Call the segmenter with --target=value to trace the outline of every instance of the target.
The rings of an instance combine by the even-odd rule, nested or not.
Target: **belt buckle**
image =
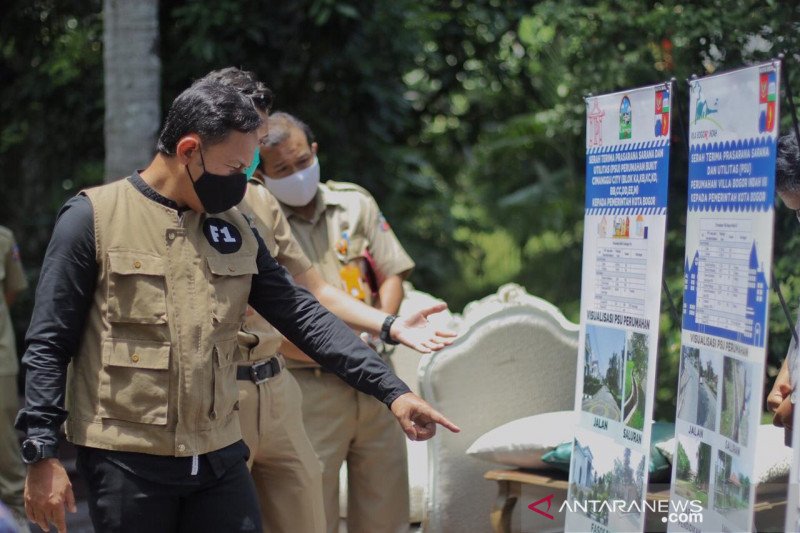
[[[254,384],[258,385],[267,381],[271,378],[279,374],[281,370],[279,361],[277,357],[272,357],[268,360],[259,362],[250,366],[250,376]],[[260,369],[264,369],[265,377],[260,377]],[[272,370],[271,374],[267,370],[268,368]]]
[[[281,368],[279,358],[275,356],[271,357],[268,362],[272,368],[272,373],[273,377],[278,375],[281,371]]]
[[[254,384],[258,385],[267,381],[268,381],[271,376],[259,377],[259,369],[263,368],[270,363],[267,361],[262,362],[256,363],[250,366],[250,377]]]

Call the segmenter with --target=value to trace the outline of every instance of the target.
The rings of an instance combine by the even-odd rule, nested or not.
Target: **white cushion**
[[[524,468],[551,468],[541,461],[541,456],[562,443],[573,440],[575,426],[578,421],[578,415],[574,410],[545,413],[514,420],[491,430],[480,437],[465,451],[469,455],[489,462]]]
[[[675,446],[675,437],[661,442],[655,445],[656,449],[662,454],[664,458],[672,464]]]
[[[758,426],[757,449],[753,478],[760,484],[767,483],[774,483],[788,480],[792,459],[792,449],[784,444],[784,429],[770,424],[766,424]],[[657,448],[671,464],[676,444],[675,438],[656,444]]]

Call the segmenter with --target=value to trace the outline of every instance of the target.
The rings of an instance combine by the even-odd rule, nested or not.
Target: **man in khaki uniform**
[[[356,298],[371,303],[390,315],[397,312],[403,297],[402,282],[415,265],[400,245],[371,196],[363,188],[347,183],[319,184],[319,165],[315,155],[317,147],[307,126],[291,115],[277,112],[270,117],[267,147],[262,148],[263,183],[279,200],[295,236],[324,279]],[[340,386],[334,376],[322,369],[295,347],[287,344],[282,351],[293,360],[289,363],[303,393],[303,413],[307,432],[323,464],[323,491],[328,532],[338,531],[339,501],[339,470],[345,460],[348,465],[348,529],[351,533],[364,532],[373,533],[407,531],[409,514],[406,450],[403,435],[379,403],[365,395]],[[384,337],[382,341],[393,344],[392,340]]]
[[[16,517],[27,527],[24,510],[23,495],[25,468],[19,457],[19,446],[13,425],[16,414],[19,408],[17,394],[17,379],[18,367],[15,337],[9,311],[17,295],[28,287],[20,259],[19,250],[12,231],[0,225],[0,283],[2,283],[3,296],[0,300],[0,500],[11,508]]]
[[[285,360],[278,350],[284,337],[261,316],[251,310],[238,338],[248,364],[240,364],[240,407],[239,416],[244,440],[251,452],[248,463],[256,486],[265,531],[297,531],[322,533],[326,530],[322,496],[322,473],[321,466],[303,426],[301,406],[302,395],[295,379],[285,368]],[[297,283],[307,289],[345,322],[378,335],[386,316],[326,283],[302,252],[278,203],[259,180],[250,181],[240,209],[253,220],[271,254],[293,277]],[[266,137],[271,91],[250,72],[229,67],[208,74],[205,78],[219,81],[235,88],[251,98],[265,121],[258,138]],[[431,350],[420,343],[432,339],[402,337],[398,339],[412,348],[427,352]],[[443,310],[444,306],[436,306],[412,316],[412,320],[423,320],[427,314]],[[437,345],[449,344],[451,333],[444,333]]]
[[[284,336],[249,307],[246,320],[238,337],[244,360],[239,366],[239,417],[243,440],[250,450],[247,465],[251,472],[257,493],[264,532],[301,531],[311,533],[325,532],[325,520],[322,502],[321,466],[302,425],[301,394],[294,377],[286,370],[284,358],[278,351]],[[268,192],[263,197],[248,183],[245,199],[238,207],[254,223],[271,255],[298,282],[312,267],[295,240],[276,200]],[[208,73],[204,79],[212,79],[232,87],[252,100],[262,119],[258,134],[260,140],[265,139],[267,132],[267,116],[272,100],[272,92],[251,72],[230,67]]]
[[[123,180],[89,190],[67,202],[58,219],[42,268],[23,364],[27,366],[26,405],[17,418],[17,427],[28,433],[21,452],[29,465],[25,493],[27,516],[45,529],[52,523],[64,532],[64,506],[74,510],[74,496],[62,464],[57,460],[58,428],[65,419],[67,438],[78,447],[78,468],[88,483],[90,515],[97,532],[262,531],[254,488],[246,464],[248,451],[240,436],[237,376],[241,354],[237,339],[248,303],[289,338],[350,384],[379,398],[391,409],[408,435],[421,440],[432,437],[437,422],[459,430],[408,389],[375,354],[306,291],[291,283],[285,270],[275,262],[257,231],[235,207],[246,192],[246,169],[252,165],[261,120],[251,100],[219,82],[200,81],[174,100],[159,139],[157,155],[146,169]],[[400,322],[397,331],[411,328]]]

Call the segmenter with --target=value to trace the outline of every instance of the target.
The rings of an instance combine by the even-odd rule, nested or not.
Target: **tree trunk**
[[[156,138],[160,123],[160,82],[161,64],[159,56],[158,0],[104,0],[103,15],[105,120],[104,124],[105,158],[104,180],[108,182],[127,176],[136,169],[144,168],[150,161],[155,151]]]

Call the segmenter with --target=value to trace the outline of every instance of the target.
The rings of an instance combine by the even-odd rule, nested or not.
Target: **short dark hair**
[[[305,136],[309,146],[316,140],[313,132],[307,124],[295,116],[285,112],[277,111],[268,118],[269,132],[266,141],[267,145],[271,146],[275,146],[285,141],[289,137],[291,127],[295,127],[301,130]]]
[[[215,70],[210,72],[201,79],[217,81],[234,88],[244,95],[250,97],[256,107],[264,113],[268,113],[274,101],[274,94],[267,85],[258,79],[254,72],[250,71],[242,70],[236,67],[226,67],[226,68]]]
[[[776,167],[776,189],[780,192],[800,192],[800,152],[796,135],[793,131],[791,134],[781,136],[778,140],[777,146]]]
[[[244,133],[254,132],[261,125],[261,119],[251,100],[232,87],[214,80],[199,80],[184,91],[173,101],[158,140],[157,151],[166,155],[174,155],[178,141],[187,134],[196,133],[206,145],[212,145],[225,139],[230,132],[234,130]]]

